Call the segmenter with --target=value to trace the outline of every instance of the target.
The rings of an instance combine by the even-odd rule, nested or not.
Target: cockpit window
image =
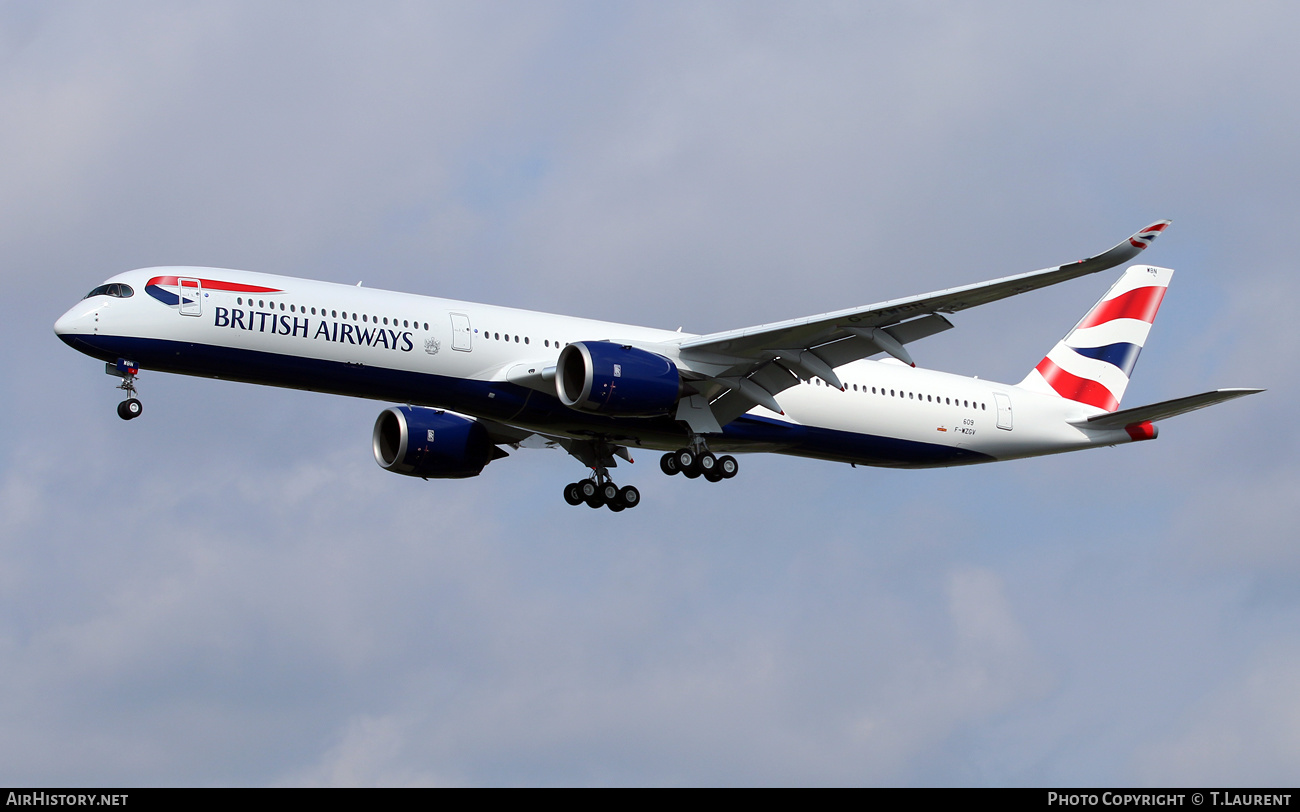
[[[105,295],[118,298],[128,298],[133,296],[134,291],[129,285],[118,283],[114,283],[99,286],[91,290],[84,298],[89,298],[101,295]]]

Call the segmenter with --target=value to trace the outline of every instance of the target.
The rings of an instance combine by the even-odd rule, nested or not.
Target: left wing
[[[843,364],[884,352],[910,365],[916,365],[903,345],[953,327],[942,314],[949,314],[1115,267],[1138,256],[1172,221],[1164,220],[1153,223],[1107,251],[1073,263],[966,286],[770,324],[690,338],[675,347],[686,379],[700,396],[685,399],[677,419],[688,420],[697,431],[713,424],[699,414],[706,406],[721,426],[759,404],[781,414],[775,395],[799,382],[815,377],[838,389],[844,386],[833,370]]]

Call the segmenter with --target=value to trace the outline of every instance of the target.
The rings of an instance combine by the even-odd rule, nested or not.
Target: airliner
[[[374,458],[387,471],[427,479],[474,477],[512,449],[558,446],[591,470],[588,476],[563,488],[567,503],[620,511],[639,505],[639,489],[615,484],[609,471],[640,449],[660,450],[663,473],[716,482],[737,476],[739,453],[771,452],[866,466],[925,468],[983,463],[1155,439],[1157,421],[1262,390],[1222,389],[1124,410],[1119,404],[1174,271],[1141,264],[1126,268],[1106,294],[1018,384],[1006,384],[917,368],[908,345],[954,326],[947,316],[973,307],[1113,268],[1139,256],[1171,223],[1162,219],[1095,257],[1030,273],[801,318],[702,335],[237,270],[200,267],[154,267],[122,273],[97,286],[53,325],[60,340],[104,363],[128,397],[118,405],[118,416],[131,421],[144,411],[135,383],[142,369],[374,399],[398,404],[381,411],[371,432]]]

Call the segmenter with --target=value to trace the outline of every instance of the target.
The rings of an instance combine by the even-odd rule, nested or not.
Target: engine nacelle
[[[379,415],[373,430],[373,453],[380,467],[396,473],[424,478],[465,478],[477,476],[491,459],[499,456],[484,427],[474,420],[424,407],[401,406],[387,409]]]
[[[658,416],[672,413],[680,394],[680,374],[672,361],[660,355],[607,341],[574,342],[565,347],[558,359],[555,379],[558,397],[565,406],[582,411],[622,416]]]

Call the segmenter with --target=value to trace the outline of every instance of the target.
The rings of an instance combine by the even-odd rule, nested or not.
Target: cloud
[[[1292,687],[1300,676],[1300,660],[1293,645],[1259,653],[1243,665],[1231,680],[1189,709],[1176,734],[1149,744],[1139,752],[1136,764],[1140,782],[1152,786],[1239,787],[1289,786],[1300,766],[1300,707]]]

